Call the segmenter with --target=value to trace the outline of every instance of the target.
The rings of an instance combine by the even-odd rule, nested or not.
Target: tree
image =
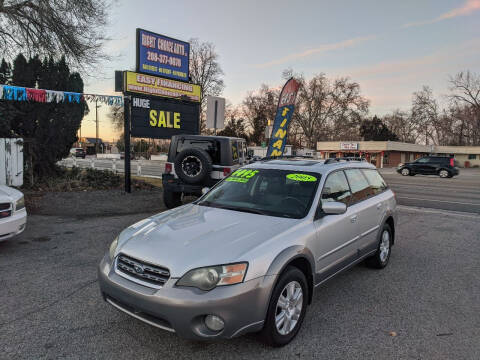
[[[450,92],[451,90],[450,98],[457,106],[471,108],[471,117],[469,121],[467,121],[470,128],[470,134],[467,136],[470,138],[468,142],[471,144],[480,145],[480,75],[468,71],[456,73],[458,74],[450,78]]]
[[[201,86],[202,88],[202,94],[200,128],[201,132],[205,131],[205,120],[206,96],[219,96],[222,92],[224,88],[224,84],[223,77],[224,73],[218,61],[219,56],[213,44],[209,42],[201,42],[197,39],[190,39],[190,62],[189,67],[190,77],[192,82]]]
[[[434,144],[439,144],[435,136],[440,130],[438,127],[439,107],[437,102],[433,95],[432,89],[427,86],[423,86],[422,90],[413,93],[412,102],[412,119],[416,125],[418,134],[423,140],[426,145],[428,145],[431,139]]]
[[[124,106],[122,105],[114,105],[110,107],[108,115],[107,115],[113,126],[115,130],[119,131],[123,131],[124,127]]]
[[[234,107],[230,104],[226,105],[225,117],[226,123],[224,128],[217,134],[221,136],[237,137],[241,138],[248,139],[248,135],[246,131],[246,127],[245,120],[240,117],[240,108]]]
[[[398,109],[389,114],[385,115],[382,120],[386,125],[397,137],[399,141],[404,142],[411,143],[415,143],[417,138],[416,131],[416,124],[412,120],[412,116],[408,113]]]
[[[84,102],[79,103],[43,103],[0,100],[0,119],[6,119],[4,126],[0,126],[0,137],[19,137],[24,139],[24,154],[28,176],[26,180],[32,182],[35,176],[41,176],[50,174],[55,171],[55,163],[68,155],[71,146],[77,140],[76,133],[88,108]],[[27,60],[21,53],[15,59],[11,75],[8,81],[17,85],[27,87],[77,92],[82,93],[84,84],[79,74],[70,70],[66,63],[65,58],[55,61],[52,57],[46,58],[42,62],[37,56]]]
[[[90,67],[107,57],[101,50],[103,44],[106,39],[105,34],[105,28],[108,22],[107,13],[111,4],[106,0],[79,0],[71,1],[49,0],[0,0],[0,49],[6,58],[12,58],[14,54],[21,51],[26,53],[28,57],[37,54],[41,56],[56,56],[61,53],[69,62],[80,68]]]
[[[243,112],[250,131],[250,142],[259,145],[265,138],[265,129],[269,121],[273,126],[274,117],[275,117],[279,93],[279,89],[270,89],[267,85],[263,84],[258,91],[249,93],[243,102]]]
[[[308,147],[315,150],[317,141],[334,140],[354,140],[359,137],[358,130],[362,117],[368,113],[369,102],[360,93],[360,88],[358,83],[350,81],[348,78],[340,78],[333,81],[329,79],[322,73],[309,80],[299,79],[301,85],[297,96],[296,109],[294,115],[294,121],[301,127]]]
[[[398,137],[387,127],[383,121],[382,121],[375,115],[371,120],[367,119],[363,120],[363,121],[360,127],[360,134],[364,141],[397,141]]]

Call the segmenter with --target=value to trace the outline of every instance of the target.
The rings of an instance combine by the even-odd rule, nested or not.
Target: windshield
[[[306,216],[314,198],[321,175],[316,173],[299,171],[292,171],[272,169],[239,169],[197,201],[197,205],[215,207],[258,214],[291,218],[302,218]]]

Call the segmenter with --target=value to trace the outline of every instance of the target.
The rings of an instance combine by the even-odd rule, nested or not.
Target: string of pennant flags
[[[94,94],[88,94],[72,92],[37,89],[6,85],[0,85],[0,100],[23,101],[29,101],[43,103],[80,103],[84,101],[100,102],[110,106],[114,105],[119,106],[123,105],[123,97],[121,96],[100,95]]]

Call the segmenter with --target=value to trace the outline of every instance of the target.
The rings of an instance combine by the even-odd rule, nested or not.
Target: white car
[[[0,241],[8,239],[23,232],[26,227],[27,213],[26,211],[23,193],[13,188],[4,185],[0,185]]]

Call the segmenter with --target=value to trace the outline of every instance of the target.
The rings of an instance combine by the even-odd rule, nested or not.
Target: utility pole
[[[99,151],[99,127],[98,114],[98,110],[101,106],[102,105],[98,105],[98,100],[96,100],[95,103],[95,112],[96,130],[96,140],[95,149],[96,155]]]

